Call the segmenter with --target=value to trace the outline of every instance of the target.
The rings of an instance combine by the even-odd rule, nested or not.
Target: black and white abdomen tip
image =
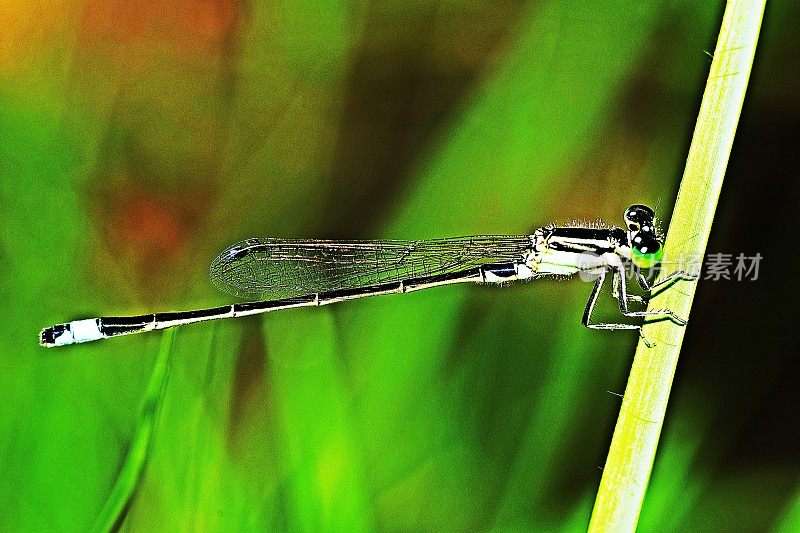
[[[85,319],[56,325],[43,329],[40,335],[40,345],[47,347],[60,346],[96,340],[106,337],[100,330],[98,319]]]

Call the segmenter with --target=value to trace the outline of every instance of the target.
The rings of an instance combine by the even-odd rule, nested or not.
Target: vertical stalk
[[[160,346],[146,390],[137,429],[129,450],[112,489],[93,525],[91,531],[106,532],[119,529],[127,507],[135,496],[145,470],[153,433],[158,423],[158,418],[166,388],[171,353],[175,330],[170,328],[162,334]]]
[[[678,196],[665,243],[664,260],[684,262],[690,258],[702,258],[705,251],[751,69],[766,0],[730,0],[726,8]],[[637,523],[652,467],[685,328],[667,320],[644,325],[643,334],[656,344],[651,348],[639,341],[590,522],[589,531],[633,531]],[[697,282],[681,281],[651,299],[649,310],[668,308],[688,318]]]

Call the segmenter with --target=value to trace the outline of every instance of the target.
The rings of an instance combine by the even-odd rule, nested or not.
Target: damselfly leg
[[[604,283],[606,275],[610,272],[612,276],[612,296],[618,300],[619,308],[622,315],[628,317],[646,317],[666,319],[671,320],[680,325],[686,325],[687,321],[669,309],[661,309],[650,311],[633,311],[629,309],[629,302],[646,303],[650,298],[628,294],[624,265],[610,266],[609,267],[596,273],[597,277],[583,315],[582,324],[586,327],[592,329],[621,330],[637,330],[647,346],[652,347],[653,343],[644,336],[640,325],[619,323],[591,323],[591,317]],[[649,292],[654,288],[671,284],[681,279],[695,280],[696,276],[689,275],[679,270],[655,284],[650,285],[641,273],[637,272],[637,280],[644,290]]]
[[[627,290],[624,269],[616,268],[613,273],[618,280],[620,292],[618,299],[620,311],[624,316],[631,317],[658,317],[672,320],[680,325],[684,325],[688,322],[679,316],[671,310],[667,309],[662,309],[650,311],[630,311],[628,307],[628,300],[629,296]]]
[[[638,283],[643,290],[649,293],[648,297],[651,297],[655,295],[653,291],[657,293],[670,287],[674,283],[680,280],[693,281],[697,280],[699,276],[695,274],[690,274],[683,271],[676,271],[651,285],[641,272],[637,272],[636,275]]]
[[[676,282],[681,280],[694,281],[698,279],[698,275],[689,274],[683,271],[677,271],[658,281],[651,285],[643,274],[637,270],[635,274],[638,284],[646,294],[641,296],[628,294],[627,301],[645,304],[655,295],[668,288]],[[612,295],[615,299],[619,299],[619,281],[617,276],[612,277]]]
[[[627,302],[635,302],[641,304],[647,304],[648,297],[636,295],[627,295]],[[615,275],[612,279],[612,295],[615,299],[619,299],[619,283],[618,279]]]
[[[640,325],[619,323],[591,323],[591,316],[605,280],[608,270],[601,270],[597,275],[593,288],[583,314],[582,321],[583,326],[591,329],[604,330],[637,330],[643,341],[648,347],[652,347],[652,343],[644,336]]]

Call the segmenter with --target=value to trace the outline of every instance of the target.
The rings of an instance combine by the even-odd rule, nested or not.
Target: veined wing
[[[470,269],[484,264],[521,261],[531,246],[531,238],[527,236],[477,236],[446,239],[412,241],[390,240],[358,241],[294,240],[267,238],[255,238],[242,241],[223,251],[210,265],[211,282],[220,290],[244,299],[278,299],[349,288],[360,288]]]

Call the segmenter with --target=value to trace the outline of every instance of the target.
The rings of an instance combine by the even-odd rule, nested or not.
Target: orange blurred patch
[[[173,255],[177,252],[180,243],[178,222],[169,209],[154,197],[142,196],[134,199],[131,203],[123,206],[119,214],[120,225],[118,229],[118,236],[141,256],[148,255]],[[148,254],[150,250],[154,254]]]
[[[19,69],[34,67],[38,58],[47,53],[64,47],[63,34],[70,29],[70,20],[73,10],[69,7],[74,3],[68,0],[42,1],[0,0],[0,75],[6,75]]]
[[[189,247],[200,224],[200,218],[205,210],[208,200],[206,196],[198,192],[153,190],[140,188],[135,185],[126,184],[101,192],[99,196],[102,212],[99,216],[108,248],[116,263],[122,270],[133,274],[140,296],[168,295],[171,287],[192,259],[188,253]]]
[[[234,29],[239,12],[239,4],[234,0],[190,0],[178,2],[159,0],[135,0],[126,2],[110,0],[88,0],[81,23],[81,41],[84,48],[90,49],[107,44],[127,45],[135,43],[173,44],[177,51],[189,56],[201,56],[216,55],[220,50],[220,46]],[[130,52],[137,52],[135,47]]]

